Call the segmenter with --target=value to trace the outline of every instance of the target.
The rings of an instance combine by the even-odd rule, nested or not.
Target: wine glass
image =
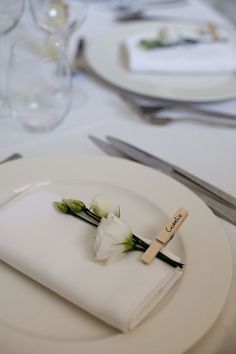
[[[18,23],[20,19],[23,12],[25,0],[0,0],[0,34],[2,35],[7,33],[13,29]]]
[[[31,0],[30,2],[32,15],[37,25],[42,29],[47,32],[47,46],[52,55],[56,55],[58,51],[67,47],[68,42],[71,35],[75,30],[81,26],[84,21],[86,16],[87,6],[87,0]]]
[[[7,74],[7,90],[9,97],[9,103],[13,117],[18,118],[28,130],[35,132],[45,132],[51,130],[60,124],[66,116],[70,108],[72,94],[71,93],[71,74],[67,60],[63,53],[54,57],[49,56],[45,50],[44,41],[40,38],[33,38],[28,40],[24,40],[15,44],[12,48]]]
[[[19,21],[23,12],[25,3],[25,0],[0,0],[0,36],[6,34],[15,28]],[[0,93],[0,107],[1,117],[3,114],[4,109],[3,108],[6,101],[6,98],[2,95],[4,94]],[[1,48],[1,52],[5,49]]]
[[[71,35],[80,27],[86,18],[87,8],[87,0],[31,0],[30,4],[32,15],[38,27],[45,31],[47,34],[45,42],[45,48],[47,51],[49,56],[53,57],[59,55],[60,57],[60,52],[64,52],[68,55],[69,40]],[[73,103],[73,108],[78,109],[87,101],[87,95],[82,88],[76,88],[76,99]]]

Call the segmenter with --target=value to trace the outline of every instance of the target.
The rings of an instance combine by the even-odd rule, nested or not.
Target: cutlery
[[[143,103],[133,99],[131,97],[129,94],[121,93],[120,95],[124,100],[133,110],[144,118],[149,122],[153,124],[159,125],[163,125],[168,124],[173,122],[184,121],[192,121],[216,125],[227,126],[236,128],[236,115],[217,111],[213,111],[202,108],[197,107],[182,103],[170,102],[172,103],[160,101],[158,102]],[[184,113],[190,113],[186,116],[168,116],[168,112],[175,112],[180,111]]]
[[[188,2],[188,0],[151,0],[149,1],[145,1],[145,6],[153,6],[157,7],[162,6],[168,6],[184,4],[186,5]],[[138,8],[140,11],[143,7],[143,5],[142,4],[138,5],[137,3],[135,7],[135,4],[129,4],[129,2],[124,3],[120,2],[122,3],[114,4],[113,3],[112,9],[115,11],[138,11]]]
[[[155,14],[145,13],[145,9],[133,9],[133,12],[132,10],[127,8],[127,10],[124,9],[123,11],[118,11],[114,18],[116,22],[124,23],[140,21],[150,21],[171,22],[178,23],[178,22],[182,23],[200,25],[208,25],[209,21],[198,18],[199,19],[187,17],[180,16],[182,17],[177,16],[161,14]],[[224,28],[229,30],[233,30],[233,28],[230,24],[226,24],[221,22],[213,22],[215,23],[209,22],[212,24],[217,28],[218,27]]]
[[[92,78],[98,80],[98,78],[94,72],[93,72],[89,66],[86,61],[85,54],[86,45],[86,41],[84,38],[80,38],[78,41],[77,46],[72,64],[71,65],[71,72],[73,77],[79,73],[83,73],[87,75],[87,74]]]
[[[137,11],[133,12],[129,11],[125,12],[125,11],[120,13],[115,16],[115,21],[125,23],[125,22],[142,21],[159,21],[176,22],[197,23],[204,23],[204,21],[194,19],[186,18],[182,18],[176,17],[169,15],[152,15],[146,14],[141,10]]]
[[[177,22],[203,25],[207,23],[207,21],[193,18],[183,17],[177,17],[170,15],[162,15],[154,14],[156,15],[146,14],[142,11],[138,11],[134,12],[120,13],[119,15],[115,16],[115,21],[118,22],[125,23],[139,21],[148,21],[173,22],[177,23]],[[219,25],[223,26],[225,25],[221,24]]]
[[[105,145],[112,145],[112,147],[123,153],[123,156],[151,167],[157,169],[175,179],[186,186],[198,195],[212,210],[215,214],[236,225],[236,198],[215,187],[184,170],[178,167],[164,161],[136,147],[112,137],[107,137],[109,144],[97,138],[90,136],[90,139],[102,149],[106,153],[112,155],[112,150],[105,149]]]
[[[22,155],[18,153],[15,153],[9,156],[3,160],[0,161],[0,164],[13,160],[20,158],[22,158]]]
[[[128,159],[128,157],[121,152],[115,148],[110,144],[109,143],[102,140],[94,136],[88,135],[90,136],[88,136],[90,140],[104,152],[105,152],[105,154],[115,157],[124,158]]]
[[[74,57],[71,67],[72,76],[76,75],[79,72],[84,72],[88,73],[89,71],[88,65],[86,63],[84,56],[86,42],[84,38],[80,38],[78,41],[77,46]]]
[[[147,7],[154,6],[154,8],[166,7],[167,8],[178,5],[179,6],[183,5],[182,6],[187,4],[187,0],[165,0],[161,1],[147,1],[145,2],[145,6],[141,5],[133,4],[135,5],[129,4],[127,1],[127,4],[120,4],[113,6],[113,10],[115,14],[115,20],[120,21],[130,21],[138,19],[142,19],[145,14],[145,10]]]
[[[111,145],[123,153],[127,155],[133,159],[141,162],[152,167],[159,168],[163,171],[172,175],[179,176],[186,179],[195,186],[199,187],[205,191],[209,193],[221,201],[232,206],[236,209],[236,198],[223,191],[203,180],[195,176],[179,167],[169,163],[136,147],[132,145],[120,140],[113,137],[108,136],[107,138]]]

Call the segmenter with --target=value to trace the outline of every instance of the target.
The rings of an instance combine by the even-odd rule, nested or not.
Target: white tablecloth
[[[88,134],[103,137],[110,134],[136,144],[150,152],[181,167],[236,196],[236,129],[181,122],[166,126],[156,126],[150,125],[135,114],[111,89],[80,72],[74,79],[74,99],[72,108],[66,119],[60,127],[50,133],[44,134],[32,134],[24,130],[19,123],[5,115],[0,117],[0,159],[5,157],[14,152],[18,152],[28,156],[76,152],[84,154],[103,154],[88,138]],[[236,309],[235,305],[236,291],[236,227],[220,219],[218,220],[227,234],[233,255],[233,276],[231,290],[226,304],[218,320],[201,341],[190,350],[187,354],[219,354],[223,353],[236,354]],[[12,32],[5,36],[0,38],[0,68],[1,88],[4,84],[6,65],[9,55],[10,44],[28,34],[32,35],[38,31],[27,8],[18,27]],[[87,20],[81,29],[80,34],[91,40],[97,35],[102,34],[114,25],[109,8],[102,4],[96,5],[92,4],[89,8]],[[168,14],[178,17],[186,17],[204,20],[211,19],[220,22],[224,22],[223,17],[196,0],[189,0],[186,6],[164,7],[158,9],[158,14]],[[216,108],[225,111],[235,113],[236,109],[236,100],[214,104]],[[87,100],[81,105],[75,100],[81,89],[85,95]],[[73,52],[73,46],[79,35],[79,31],[72,40],[71,53]]]

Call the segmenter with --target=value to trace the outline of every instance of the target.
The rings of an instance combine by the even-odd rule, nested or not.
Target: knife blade
[[[101,139],[91,135],[88,135],[89,139],[97,146],[106,154],[110,156],[124,158],[129,158],[121,152],[119,151],[111,145],[105,141],[104,141]]]
[[[2,164],[6,162],[21,158],[22,158],[22,155],[18,153],[15,153],[9,156],[3,160],[0,161],[0,164]]]
[[[188,184],[188,186],[192,186],[198,190],[206,193],[220,202],[222,202],[231,207],[236,208],[236,198],[223,191],[203,180],[195,176],[179,167],[169,163],[134,146],[130,144],[120,140],[113,137],[108,136],[107,139],[114,147],[123,153],[137,161],[141,162],[146,165],[153,167],[171,175],[171,176],[181,180],[184,184]]]
[[[100,139],[95,137],[89,136],[92,141],[106,153],[110,155],[114,156],[111,147],[112,146],[123,154],[123,157],[129,158],[135,161],[139,162],[143,164],[157,169],[174,178],[185,185],[199,196],[212,210],[215,214],[235,225],[236,225],[236,219],[235,198],[230,195],[230,204],[227,200],[221,199],[225,196],[228,197],[229,195],[226,193],[216,188],[216,190],[224,193],[220,193],[221,198],[215,194],[213,194],[200,186],[194,182],[183,176],[181,173],[185,172],[180,168],[181,174],[173,173],[173,165],[166,162],[131,145],[112,137],[107,137],[111,144]],[[97,143],[102,141],[102,144]],[[136,153],[138,150],[139,154]],[[105,147],[109,147],[109,149]]]

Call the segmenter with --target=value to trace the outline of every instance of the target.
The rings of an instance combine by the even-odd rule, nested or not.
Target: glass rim
[[[15,17],[14,15],[14,20],[11,26],[6,28],[7,29],[3,29],[0,34],[6,34],[10,32],[17,26],[21,19],[24,11],[25,10],[25,6],[26,0],[21,0],[21,3],[17,4],[20,5],[19,11]]]
[[[73,0],[72,3],[77,3],[77,5],[83,6],[84,9],[82,19],[74,26],[73,21],[66,26],[61,29],[55,29],[51,28],[51,26],[44,23],[38,20],[38,16],[36,15],[36,11],[34,7],[34,2],[38,0],[31,0],[29,4],[31,14],[37,26],[45,32],[52,35],[57,35],[66,36],[71,33],[78,29],[83,23],[86,17],[86,14],[88,10],[89,4],[89,0],[83,0],[83,4],[81,3],[80,5],[80,1],[76,0]]]

